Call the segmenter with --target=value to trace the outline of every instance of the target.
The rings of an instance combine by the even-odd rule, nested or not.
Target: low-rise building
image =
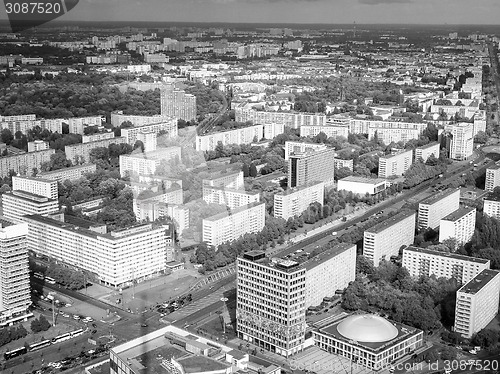
[[[385,179],[377,178],[373,178],[354,176],[349,176],[338,180],[337,190],[341,191],[342,190],[349,191],[359,195],[363,195],[367,194],[374,195],[383,191],[386,189],[387,184]]]

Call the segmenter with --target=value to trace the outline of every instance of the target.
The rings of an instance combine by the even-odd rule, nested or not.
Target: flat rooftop
[[[37,177],[19,176],[13,176],[16,178],[28,180],[40,182],[48,183],[52,184],[57,182],[53,180],[47,179],[41,177]]]
[[[358,176],[349,176],[344,178],[340,179],[340,181],[354,182],[374,185],[375,184],[385,183],[385,179],[379,178],[373,178]]]
[[[39,177],[38,176],[43,176],[57,174],[80,169],[86,169],[90,167],[95,167],[95,164],[90,164],[92,163],[88,164],[73,166],[66,168],[56,170],[45,172],[43,172],[39,173],[37,177],[38,179]]]
[[[444,252],[435,250],[431,250],[426,248],[422,248],[410,246],[406,248],[405,247],[404,251],[408,251],[422,253],[435,256],[442,257],[477,263],[481,264],[485,264],[490,261],[485,259],[480,258],[472,257],[449,252]]]
[[[459,190],[460,189],[447,189],[435,194],[430,196],[422,200],[419,204],[424,204],[431,205],[441,200],[441,199],[445,198]]]
[[[427,149],[433,147],[440,144],[437,142],[433,142],[429,143],[429,144],[418,147],[415,149]]]
[[[263,205],[266,203],[262,202],[255,202],[233,209],[232,210],[228,208],[226,212],[222,212],[210,217],[204,218],[204,220],[211,221],[216,221],[226,217],[232,215],[239,213],[251,208],[255,207],[259,205]]]
[[[475,211],[475,208],[472,208],[462,207],[444,217],[442,220],[449,221],[453,221],[453,222],[458,220],[467,214],[468,214],[472,211]]]
[[[499,202],[500,200],[500,195],[496,195],[492,193],[489,193],[485,198],[484,200],[494,201]]]
[[[228,363],[217,361],[209,357],[203,356],[193,356],[195,355],[183,358],[177,360],[183,367],[186,374],[192,373],[207,372],[217,371],[226,369],[230,367]]]
[[[475,294],[488,284],[491,280],[500,274],[500,272],[495,270],[486,269],[482,271],[457,291],[460,292],[470,294]]]
[[[312,182],[296,187],[288,188],[287,190],[277,193],[276,195],[284,196],[300,192],[308,188],[315,186],[322,185],[324,186],[324,182],[314,181],[316,182]]]
[[[388,159],[401,156],[410,153],[411,156],[413,154],[412,150],[407,150],[409,151],[403,151],[393,154],[382,156],[381,155],[380,159]]]
[[[405,219],[411,216],[416,216],[416,212],[409,210],[404,210],[393,216],[377,224],[366,230],[366,232],[375,233],[379,233],[383,231],[404,219]]]

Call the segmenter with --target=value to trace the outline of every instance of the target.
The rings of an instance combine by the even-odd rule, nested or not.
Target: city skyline
[[[175,22],[214,22],[255,23],[350,24],[354,22],[362,24],[417,24],[430,25],[434,24],[459,25],[499,25],[497,12],[491,10],[499,9],[500,4],[494,0],[482,0],[475,3],[465,0],[354,0],[200,0],[189,0],[180,2],[176,0],[150,0],[146,2],[142,0],[82,0],[70,12],[57,19],[63,21],[88,21]],[[0,14],[0,19],[6,19],[6,14],[4,10]]]

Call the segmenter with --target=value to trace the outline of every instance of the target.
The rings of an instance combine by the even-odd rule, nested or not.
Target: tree
[[[250,173],[248,164],[244,163],[242,166],[242,170],[244,175],[244,177],[248,177],[250,174],[248,173]]]
[[[8,128],[4,128],[1,132],[0,134],[0,138],[2,142],[8,145],[14,140],[14,136],[13,136],[11,131]]]
[[[258,174],[256,166],[254,163],[252,163],[249,168],[249,175],[250,177],[254,177],[254,179],[257,175]]]
[[[140,149],[141,152],[144,153],[145,149],[144,143],[140,140],[137,140],[134,145],[133,148],[133,150]]]
[[[476,135],[474,139],[474,140],[476,143],[485,144],[488,140],[489,138],[487,134],[483,131],[479,131]]]

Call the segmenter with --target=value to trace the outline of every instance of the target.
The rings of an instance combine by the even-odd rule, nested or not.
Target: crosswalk
[[[164,318],[170,321],[175,321],[181,319],[190,315],[219,300],[223,297],[223,290],[220,290],[209,295],[199,300],[197,300],[178,310],[172,313]]]
[[[220,270],[215,273],[210,275],[205,278],[202,279],[192,286],[190,291],[192,292],[204,287],[208,284],[213,283],[217,281],[227,277],[235,273],[236,271],[236,266],[234,265]]]

